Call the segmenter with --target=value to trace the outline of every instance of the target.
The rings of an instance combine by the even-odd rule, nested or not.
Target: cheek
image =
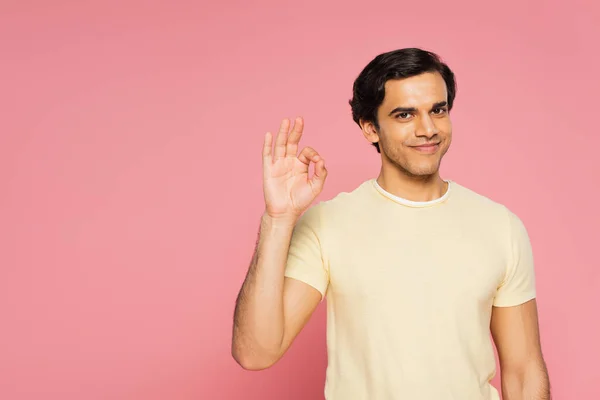
[[[445,138],[449,141],[452,139],[452,130],[450,129],[448,130],[446,130],[442,131]]]
[[[445,120],[440,120],[436,125],[439,131],[439,134],[444,141],[451,141],[452,137],[452,125],[449,119],[443,119]]]
[[[452,137],[452,130],[449,130],[446,135],[446,140],[448,143],[448,145],[451,143],[453,135]]]
[[[452,134],[452,124],[450,119],[448,118],[444,118],[446,119],[441,120],[437,125],[438,128],[443,135],[450,137]]]
[[[387,142],[395,147],[397,147],[411,140],[414,135],[415,130],[412,124],[395,124],[391,123],[393,124],[388,124],[384,129],[382,126],[383,137]]]

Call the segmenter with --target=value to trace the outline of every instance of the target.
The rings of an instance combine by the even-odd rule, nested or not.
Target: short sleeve
[[[509,254],[507,258],[509,262],[507,266],[506,275],[504,280],[498,289],[493,305],[497,307],[506,307],[520,305],[536,297],[534,262],[532,248],[528,233],[522,221],[513,213],[508,210],[509,224]]]
[[[306,211],[298,220],[293,230],[284,276],[301,281],[317,289],[322,295],[321,299],[323,300],[327,290],[329,279],[328,269],[324,260],[322,244],[321,209],[323,203],[319,203]]]

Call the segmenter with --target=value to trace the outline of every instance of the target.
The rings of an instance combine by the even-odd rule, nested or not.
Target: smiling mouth
[[[413,146],[411,147],[420,153],[427,154],[431,154],[436,152],[439,148],[439,143],[430,143],[432,144],[428,144],[419,146]]]

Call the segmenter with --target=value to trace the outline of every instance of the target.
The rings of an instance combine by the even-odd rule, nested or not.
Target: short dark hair
[[[441,59],[437,54],[418,48],[405,48],[380,54],[367,64],[354,82],[353,89],[353,96],[349,103],[351,107],[353,120],[360,126],[360,120],[372,122],[378,131],[379,127],[377,116],[377,111],[385,96],[385,83],[389,80],[407,78],[429,72],[439,72],[446,84],[448,97],[448,111],[452,108],[456,93],[456,83],[454,74],[451,70]],[[379,143],[373,143],[379,153],[380,152]]]

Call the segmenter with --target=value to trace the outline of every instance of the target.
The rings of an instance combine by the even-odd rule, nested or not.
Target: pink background
[[[282,117],[304,116],[307,124],[303,143],[316,147],[327,160],[330,173],[322,200],[378,174],[379,157],[352,122],[348,104],[353,80],[370,58],[383,51],[416,45],[440,53],[457,74],[459,89],[453,116],[455,141],[443,164],[443,175],[509,206],[525,221],[531,236],[537,263],[540,317],[544,350],[556,399],[600,399],[600,351],[598,233],[599,160],[598,103],[599,91],[598,6],[589,1],[417,2],[225,2],[101,2],[4,0],[0,4],[0,396],[3,400],[300,399],[322,399],[326,362],[324,306],[320,308],[283,360],[270,370],[258,373],[242,371],[229,356],[234,301],[251,256],[262,206],[261,151],[263,132],[276,129]]]

